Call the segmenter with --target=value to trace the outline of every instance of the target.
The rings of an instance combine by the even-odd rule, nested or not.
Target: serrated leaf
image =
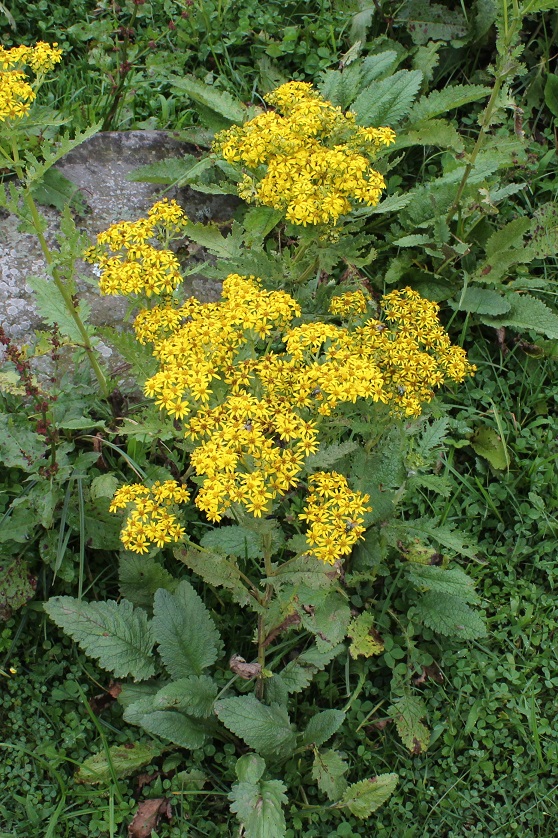
[[[428,120],[470,103],[484,98],[490,95],[491,88],[478,85],[455,85],[446,87],[442,90],[435,90],[428,95],[420,98],[413,106],[409,115],[409,119],[412,124]]]
[[[465,291],[459,301],[458,310],[481,314],[494,316],[503,314],[510,310],[511,304],[508,299],[496,290],[469,286]]]
[[[331,587],[333,583],[330,566],[310,555],[303,555],[278,568],[275,575],[264,581],[274,585],[288,585],[295,589],[303,585],[314,590],[321,590]],[[300,548],[309,549],[304,535],[300,540]],[[292,538],[289,543],[290,549],[294,547]]]
[[[554,202],[550,202],[538,208],[533,215],[530,232],[531,234],[530,248],[536,258],[544,258],[550,256],[555,255],[558,250],[558,207]]]
[[[269,706],[263,704],[252,695],[245,695],[217,701],[215,705],[215,712],[222,723],[236,735],[245,741],[247,745],[263,756],[281,758],[289,756],[294,750],[296,743],[296,736],[290,721],[286,708],[276,704]]]
[[[231,810],[237,817],[243,828],[243,834],[248,838],[284,838],[286,833],[286,824],[282,806],[288,802],[285,793],[286,787],[280,780],[264,780],[257,783],[240,782],[233,785],[228,797],[231,802]]]
[[[361,83],[364,88],[372,82],[386,75],[395,68],[399,60],[397,53],[393,50],[387,50],[380,53],[367,56],[362,62],[362,77]]]
[[[414,618],[433,630],[446,636],[460,637],[465,640],[471,640],[486,636],[487,632],[485,623],[480,614],[472,609],[460,598],[437,592],[429,592],[424,594],[413,609]]]
[[[0,418],[0,461],[7,468],[19,468],[26,472],[35,471],[46,452],[45,438],[33,430],[26,416],[16,414],[10,415],[1,413]]]
[[[108,749],[108,753],[104,750],[84,760],[75,776],[76,782],[90,784],[108,784],[112,781],[114,776],[121,778],[129,776],[150,763],[164,752],[165,748],[154,742],[135,742],[130,744],[112,746]]]
[[[388,709],[388,714],[395,722],[398,733],[403,743],[412,754],[419,754],[427,750],[430,738],[430,732],[422,720],[426,715],[426,707],[422,699],[412,696],[406,696],[395,702]]]
[[[152,651],[155,639],[152,626],[143,610],[134,608],[127,600],[98,602],[87,602],[66,596],[53,597],[44,604],[44,609],[53,621],[76,641],[87,654],[99,662],[100,666],[121,678],[131,675],[136,681],[149,679],[155,674],[154,660]]]
[[[306,467],[310,470],[328,470],[341,459],[355,450],[358,446],[356,442],[350,441],[340,443],[336,443],[321,447],[317,452],[308,456],[305,463]]]
[[[218,692],[217,685],[211,677],[203,676],[192,676],[174,681],[157,692],[153,699],[153,709],[170,709],[179,711],[195,717],[209,717],[213,710],[213,705]]]
[[[241,579],[239,571],[233,559],[228,559],[221,555],[198,551],[194,549],[180,547],[174,550],[175,557],[183,563],[208,584],[217,587],[222,587],[229,591],[234,601],[243,606],[252,605],[256,602]]]
[[[350,608],[342,596],[335,592],[327,593],[324,598],[321,591],[320,601],[309,602],[303,602],[303,597],[299,589],[299,597],[300,607],[298,611],[303,627],[315,636],[318,649],[325,651],[328,646],[336,646],[343,640],[346,635],[351,616]],[[313,600],[312,596],[307,600]],[[310,610],[306,606],[310,606]]]
[[[177,679],[202,674],[203,670],[216,662],[221,648],[221,640],[215,624],[203,602],[190,583],[183,579],[179,584],[174,593],[161,589],[156,592],[153,607],[154,612],[153,629],[162,660],[173,679]]]
[[[312,771],[312,777],[316,782],[320,790],[333,802],[338,801],[343,794],[347,787],[347,782],[343,775],[348,771],[349,767],[347,763],[338,751],[329,749],[322,752],[318,751],[315,753]]]
[[[254,531],[242,526],[232,525],[214,529],[205,534],[199,544],[207,549],[225,556],[232,556],[243,559],[254,559],[263,558],[263,547],[261,537]]]
[[[245,106],[225,91],[221,91],[196,79],[192,76],[177,77],[173,75],[171,82],[174,88],[187,93],[191,99],[219,115],[231,123],[242,124],[247,114],[247,110]]]
[[[51,326],[56,324],[61,334],[75,344],[80,346],[83,342],[83,338],[72,316],[69,312],[64,298],[52,279],[42,277],[32,276],[27,278],[27,283],[34,292],[34,302],[41,317],[45,323]],[[90,308],[85,300],[81,299],[78,304],[77,311],[82,321],[86,323],[90,313]]]
[[[462,152],[464,148],[464,143],[463,139],[454,126],[444,120],[437,119],[433,119],[416,128],[409,130],[399,134],[394,145],[390,149],[394,151],[416,145],[431,146],[442,148],[450,148],[458,152]]]
[[[522,14],[532,14],[537,12],[554,10],[558,9],[558,0],[528,0],[524,9],[521,10]]]
[[[476,430],[474,436],[469,440],[471,445],[477,454],[487,460],[496,469],[501,470],[509,468],[510,462],[507,446],[502,438],[495,429],[488,427],[481,427]]]
[[[486,253],[488,257],[494,256],[497,257],[504,250],[511,248],[522,248],[524,235],[530,227],[530,219],[526,217],[519,217],[508,223],[502,228],[491,235],[486,244]]]
[[[443,443],[448,432],[449,419],[446,415],[426,425],[417,442],[417,452],[423,459],[428,459],[437,448],[438,450]]]
[[[19,609],[35,595],[35,589],[31,582],[31,575],[27,563],[17,557],[11,558],[4,556],[0,561],[0,621],[9,619],[13,611]]]
[[[240,256],[242,251],[242,229],[239,224],[234,223],[230,234],[224,237],[218,227],[212,224],[190,223],[187,229],[188,238],[205,248],[213,255],[222,259],[234,259]]]
[[[399,238],[393,241],[393,245],[397,247],[411,247],[422,246],[432,242],[432,236],[428,234],[411,234]]]
[[[323,97],[337,106],[345,110],[350,106],[358,93],[360,85],[362,72],[362,66],[360,62],[356,62],[348,66],[344,67],[343,71],[337,70],[328,70],[322,73],[321,80],[318,87]]]
[[[58,211],[62,212],[66,206],[71,206],[73,210],[82,215],[88,210],[83,194],[76,185],[56,168],[51,168],[45,172],[41,181],[33,187],[32,192],[34,199],[42,205],[55,207]]]
[[[207,735],[200,723],[179,712],[158,710],[144,714],[138,723],[145,730],[152,735],[165,739],[180,747],[194,750],[202,746],[207,739]]]
[[[319,747],[332,737],[342,725],[345,719],[345,714],[342,710],[328,709],[318,713],[311,718],[303,734],[303,744]]]
[[[390,531],[395,541],[400,540],[405,541],[407,536],[424,541],[432,540],[440,544],[444,547],[472,559],[477,559],[478,548],[470,534],[466,535],[455,530],[449,525],[440,526],[432,519],[420,518],[400,523],[394,523],[390,525]]]
[[[391,796],[398,782],[398,775],[392,773],[379,775],[371,779],[366,779],[351,785],[346,789],[341,800],[336,808],[347,808],[354,816],[362,819],[367,818],[375,811]]]
[[[139,555],[132,555],[121,558],[119,564],[119,586],[121,595],[130,601],[136,606],[151,609],[155,593],[158,589],[163,588],[172,593],[178,584],[178,580],[174,579],[168,571],[152,557]]]
[[[405,207],[410,201],[412,196],[410,194],[406,195],[394,194],[383,199],[378,205],[370,207],[362,207],[354,211],[352,215],[357,218],[365,217],[377,214],[384,214],[390,212],[395,212]]]
[[[374,81],[356,98],[352,109],[357,113],[357,123],[362,126],[396,126],[409,112],[422,82],[422,73],[417,70],[412,71],[400,70],[390,77],[381,81]]]
[[[418,45],[426,44],[430,41],[436,41],[451,42],[465,37],[468,32],[467,21],[459,9],[451,10],[444,6],[424,0],[408,0],[400,14],[400,18],[406,21],[408,30],[414,43]]]
[[[314,645],[285,666],[280,675],[281,680],[288,693],[299,693],[308,686],[317,672],[322,670],[345,649],[344,643],[340,643],[336,646],[323,650]]]
[[[558,317],[545,303],[529,294],[514,294],[508,298],[511,304],[509,312],[486,321],[496,328],[506,326],[520,331],[531,330],[552,339],[558,339]]]
[[[443,569],[442,567],[414,564],[408,570],[408,577],[412,584],[419,589],[425,589],[450,594],[472,604],[480,603],[480,598],[474,589],[474,580],[460,568]]]
[[[256,784],[261,779],[266,767],[265,761],[261,757],[254,753],[248,753],[240,757],[236,762],[235,769],[238,780],[243,783],[247,783]]]
[[[264,206],[257,206],[249,209],[243,220],[243,225],[246,231],[244,239],[246,247],[250,247],[256,244],[261,244],[266,237],[277,225],[282,219],[284,214],[282,210],[275,210],[272,208]]]
[[[167,158],[158,162],[142,166],[127,174],[126,180],[134,182],[143,182],[181,186],[194,182],[202,173],[213,165],[213,161],[207,157],[199,159],[192,155],[186,154],[178,158]]]
[[[368,657],[379,654],[384,650],[384,645],[381,637],[378,632],[374,628],[374,616],[369,612],[363,612],[355,618],[351,620],[347,630],[347,634],[352,640],[349,650],[352,657],[355,658],[361,655]]]

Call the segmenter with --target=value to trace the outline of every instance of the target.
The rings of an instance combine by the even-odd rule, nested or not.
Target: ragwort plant
[[[329,802],[317,810],[367,818],[390,796],[398,779],[393,773],[347,782],[348,762],[335,747],[325,748],[345,721],[345,709],[335,707],[303,713],[297,698],[318,672],[342,657],[358,674],[357,695],[370,671],[360,664],[394,646],[379,632],[375,617],[394,613],[377,577],[381,551],[368,542],[367,558],[351,563],[355,546],[367,540],[374,510],[367,487],[378,479],[366,469],[391,436],[422,432],[415,458],[416,474],[443,437],[445,421],[425,428],[419,417],[444,382],[461,382],[475,370],[438,321],[438,307],[409,288],[387,294],[377,303],[363,285],[346,290],[330,282],[309,312],[302,283],[290,283],[303,294],[266,287],[266,277],[228,274],[218,303],[180,298],[181,269],[169,243],[196,230],[175,201],[162,200],[137,222],[119,222],[100,235],[85,257],[99,264],[102,293],[134,295],[143,304],[133,323],[137,342],[151,345],[157,369],[144,383],[144,392],[165,415],[177,448],[187,456],[185,470],[169,479],[124,485],[116,491],[110,509],[127,514],[122,530],[121,601],[92,602],[57,596],[44,605],[51,618],[119,679],[130,676],[144,684],[121,687],[125,720],[180,748],[197,750],[210,739],[237,746],[236,780],[228,797],[246,835],[286,835],[287,778],[292,783],[291,761],[312,759],[312,778]],[[351,116],[326,102],[307,85],[291,82],[268,97],[283,113],[219,137],[224,157],[249,156],[253,171],[243,188],[291,219],[295,231],[336,236],[335,222],[354,202],[377,203],[384,180],[370,165],[370,151],[393,139],[390,129],[357,129]],[[411,526],[412,537],[399,525],[388,536],[397,552],[408,612],[401,615],[412,651],[415,624],[468,638],[484,635],[483,621],[467,603],[478,603],[470,578],[425,543]],[[428,746],[423,703],[411,695],[407,665],[394,673],[392,713],[405,745],[417,754]],[[226,648],[215,619],[190,580],[197,576],[250,620],[244,637]],[[154,558],[168,544],[176,544],[175,557],[195,575],[176,579]],[[303,789],[294,788],[296,807],[311,815]],[[361,592],[360,608],[352,609],[352,587]],[[205,534],[193,540],[205,518]]]

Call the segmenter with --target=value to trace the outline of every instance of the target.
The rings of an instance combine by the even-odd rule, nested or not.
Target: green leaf
[[[42,180],[32,188],[32,193],[35,200],[42,205],[55,207],[58,211],[62,212],[67,205],[71,206],[73,210],[82,215],[86,214],[87,208],[83,194],[75,184],[64,175],[57,168],[50,168],[45,174]]]
[[[347,634],[352,640],[349,649],[351,655],[354,659],[360,655],[367,657],[380,654],[384,649],[384,645],[381,637],[374,627],[374,615],[369,612],[363,612],[355,618],[351,620],[347,630]]]
[[[362,819],[367,818],[387,800],[393,792],[398,782],[398,776],[394,773],[379,775],[371,779],[366,779],[351,785],[346,789],[341,800],[336,808],[347,808],[354,816]]]
[[[110,601],[91,603],[65,596],[53,597],[44,604],[44,609],[53,621],[76,641],[86,654],[98,661],[101,666],[120,678],[130,675],[137,681],[149,679],[155,672],[153,653],[154,638],[153,629],[144,610],[134,609],[131,603],[125,600],[118,602]]]
[[[165,748],[154,742],[136,742],[123,745],[111,746],[107,751],[103,750],[93,756],[86,759],[80,766],[75,778],[78,783],[94,784],[101,783],[106,786],[112,781],[114,776],[121,778],[129,776],[150,763],[164,752]]]
[[[420,565],[415,563],[408,568],[408,578],[416,588],[450,594],[474,605],[480,603],[480,598],[474,589],[474,580],[460,568],[445,569],[437,566]]]
[[[450,148],[458,152],[462,152],[464,148],[464,140],[453,125],[444,120],[437,119],[433,119],[417,127],[399,134],[394,145],[390,149],[394,151],[416,145],[431,146],[442,148]]]
[[[159,711],[151,712],[144,714],[137,723],[146,731],[152,735],[165,739],[180,747],[194,750],[201,747],[207,739],[207,734],[197,721],[192,719],[187,716],[175,711]]]
[[[238,780],[243,783],[247,783],[256,784],[262,777],[266,767],[265,761],[261,757],[254,753],[249,753],[240,757],[237,761],[235,769]]]
[[[393,245],[397,247],[411,247],[422,246],[425,244],[430,244],[432,241],[432,234],[409,234],[393,241]]]
[[[507,447],[503,439],[495,429],[488,427],[479,427],[469,442],[477,454],[487,460],[496,469],[501,470],[509,468],[510,460]]]
[[[136,606],[151,609],[155,593],[158,589],[163,588],[173,593],[178,583],[153,557],[138,555],[129,555],[120,559],[119,566],[119,586],[121,595],[131,602]]]
[[[328,70],[321,74],[321,78],[318,87],[323,97],[337,106],[345,110],[349,107],[357,95],[360,87],[362,72],[362,66],[360,62],[356,62],[348,66],[344,66],[343,70]]]
[[[354,211],[352,216],[359,218],[377,214],[384,214],[390,212],[396,212],[406,206],[411,200],[411,194],[406,195],[394,194],[383,199],[378,205],[370,207],[363,207]]]
[[[209,717],[213,711],[213,705],[218,691],[216,683],[210,677],[203,676],[192,676],[174,681],[157,692],[153,699],[153,709],[170,709],[179,711],[195,717]]]
[[[303,734],[302,740],[304,745],[311,745],[318,748],[334,735],[344,722],[346,714],[342,710],[328,709],[318,713],[311,718]]]
[[[172,76],[171,81],[175,89],[186,92],[191,99],[212,111],[218,114],[231,123],[242,124],[247,114],[247,110],[245,106],[225,91],[221,91],[198,80],[191,76],[176,77]]]
[[[497,291],[480,287],[470,286],[465,291],[458,303],[458,310],[481,314],[494,316],[503,314],[510,310],[511,304],[507,298]]]
[[[558,339],[558,317],[545,303],[529,294],[514,294],[508,298],[511,304],[510,311],[487,321],[495,328],[506,326],[520,331],[531,330],[552,339]]]
[[[477,559],[478,548],[471,535],[466,536],[448,525],[439,526],[433,519],[425,518],[420,518],[399,523],[390,524],[390,534],[394,541],[400,540],[405,541],[407,536],[421,540],[432,540],[440,544],[444,547],[472,559]]]
[[[9,619],[13,611],[20,608],[35,595],[35,590],[31,582],[31,576],[27,563],[20,559],[4,556],[0,561],[0,621]]]
[[[247,838],[284,838],[286,833],[286,824],[282,806],[288,802],[285,793],[286,787],[280,780],[264,780],[257,783],[240,782],[233,785],[228,797],[231,802],[231,810],[237,817],[243,828],[243,835]]]
[[[252,695],[245,695],[217,701],[215,705],[215,712],[223,724],[236,735],[245,741],[247,745],[262,755],[279,758],[285,758],[293,752],[296,746],[296,737],[285,707],[275,704],[268,706],[263,704]]]
[[[319,590],[331,587],[333,583],[330,566],[310,555],[303,555],[278,568],[275,575],[265,581],[276,586],[288,585],[296,589],[302,585],[314,590]],[[301,549],[309,549],[305,538],[303,535],[300,542]],[[295,547],[294,539],[290,539],[289,546]]]
[[[343,794],[347,787],[347,783],[343,775],[348,771],[349,766],[338,751],[329,749],[322,752],[318,751],[315,753],[312,771],[312,777],[316,782],[320,790],[332,801],[338,801]]]
[[[263,558],[263,547],[261,537],[254,531],[242,526],[232,525],[214,529],[205,534],[200,542],[201,546],[209,550],[228,556],[232,556],[242,559],[254,559]]]
[[[403,743],[412,754],[419,754],[427,750],[430,739],[430,732],[421,720],[426,716],[426,707],[422,699],[412,696],[406,696],[395,702],[388,709],[388,714],[395,722],[398,733]]]
[[[299,615],[305,629],[315,635],[318,649],[324,651],[330,646],[336,646],[343,640],[346,635],[351,616],[351,611],[344,598],[336,592],[329,593],[322,599],[316,601],[313,596],[304,597],[299,589]],[[310,610],[304,607],[310,605]]]
[[[449,422],[449,418],[444,416],[426,425],[417,442],[417,453],[425,460],[429,459],[435,451],[439,450],[443,444],[448,432]]]
[[[213,161],[207,157],[200,159],[186,153],[182,158],[167,158],[158,162],[142,166],[135,169],[126,176],[126,180],[134,182],[145,182],[181,186],[194,182],[202,173],[213,165]]]
[[[432,591],[423,595],[413,610],[414,618],[433,630],[446,636],[452,636],[467,640],[477,639],[487,635],[485,622],[479,613],[473,610],[460,598]]]
[[[396,66],[399,60],[397,53],[393,50],[387,50],[380,53],[367,56],[362,62],[362,79],[361,83],[364,88],[374,81],[390,73]]]
[[[381,81],[374,81],[358,96],[354,103],[353,108],[357,115],[357,123],[362,126],[396,126],[409,112],[422,82],[422,73],[417,70],[412,71],[400,70],[390,77]]]
[[[155,593],[153,629],[161,657],[170,675],[175,679],[202,674],[203,670],[216,662],[221,648],[221,639],[209,612],[201,599],[189,582],[182,580],[174,593],[161,589]]]
[[[222,555],[209,553],[183,547],[179,547],[174,550],[174,556],[208,584],[217,587],[222,587],[229,591],[234,601],[243,606],[255,604],[255,600],[250,594],[247,588],[241,579],[239,571],[233,559],[226,558]]]
[[[46,452],[45,438],[34,431],[30,426],[29,419],[25,416],[15,413],[11,415],[0,413],[0,461],[7,468],[19,468],[26,472],[35,471]]]
[[[558,250],[558,207],[554,202],[550,202],[541,206],[534,212],[531,225],[531,241],[529,246],[533,253],[534,257],[542,259],[546,257],[555,255]]]
[[[317,672],[322,670],[345,649],[344,643],[340,643],[336,646],[323,650],[314,645],[287,664],[280,674],[280,678],[288,693],[299,693],[308,686]]]
[[[83,338],[68,308],[63,296],[52,279],[42,277],[32,276],[27,278],[27,282],[34,292],[34,301],[41,318],[50,326],[57,325],[60,333],[74,344],[79,345],[83,344]],[[77,311],[81,319],[85,323],[90,315],[90,307],[83,298],[77,305]]]
[[[489,87],[477,85],[455,85],[431,92],[428,96],[421,97],[413,106],[409,115],[409,119],[412,124],[428,120],[470,103],[484,98],[490,95],[491,91]]]
[[[466,37],[468,32],[467,21],[459,9],[451,10],[444,6],[424,0],[408,0],[399,15],[400,19],[407,21],[407,28],[414,43],[418,45],[426,44],[430,41],[436,41],[451,42]]]
[[[308,470],[329,470],[333,465],[358,448],[357,442],[348,441],[340,443],[336,443],[321,447],[317,452],[308,456],[305,465]]]
[[[234,259],[240,256],[242,252],[242,227],[235,222],[229,235],[223,236],[218,227],[213,224],[192,223],[188,225],[187,230],[188,238],[205,248],[213,255],[222,259]]]
[[[520,11],[521,14],[532,14],[536,12],[544,11],[557,10],[558,6],[557,0],[527,0],[524,7]]]
[[[247,233],[245,237],[245,245],[249,247],[255,245],[260,245],[267,236],[277,225],[282,219],[284,214],[282,210],[275,210],[272,208],[264,206],[258,206],[248,210],[243,220],[243,225]]]

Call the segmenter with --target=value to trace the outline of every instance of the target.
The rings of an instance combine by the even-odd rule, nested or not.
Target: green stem
[[[264,691],[264,675],[266,652],[265,640],[266,636],[265,619],[266,609],[271,599],[273,589],[271,584],[267,583],[261,604],[263,607],[262,611],[258,616],[257,638],[258,646],[258,650],[257,661],[260,667],[260,673],[256,685],[256,697],[262,700]],[[265,533],[263,537],[264,563],[266,579],[274,575],[274,571],[272,565],[272,538],[271,533]]]

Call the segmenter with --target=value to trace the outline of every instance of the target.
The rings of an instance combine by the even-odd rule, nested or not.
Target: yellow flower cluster
[[[61,59],[62,51],[56,48],[56,43],[51,46],[43,42],[38,42],[35,47],[20,46],[9,49],[0,48],[0,122],[12,119],[20,119],[28,113],[36,95],[29,81],[23,68],[27,66],[37,75],[41,75],[51,70]]]
[[[355,544],[365,531],[363,523],[365,513],[372,510],[368,505],[369,495],[351,491],[344,476],[335,472],[317,472],[309,478],[310,491],[303,512],[297,516],[308,524],[306,538],[311,554],[326,563],[332,564],[342,557],[349,554]]]
[[[100,270],[100,291],[104,294],[144,294],[149,297],[153,295],[170,294],[182,281],[179,262],[171,250],[157,248],[151,242],[154,238],[167,244],[171,237],[177,235],[188,225],[188,220],[180,206],[175,202],[165,199],[158,202],[150,209],[146,218],[141,218],[134,222],[119,222],[97,236],[97,246],[86,251],[83,257],[86,261],[98,263]]]
[[[361,314],[365,313],[370,301],[369,295],[365,295],[363,291],[359,290],[352,292],[348,292],[333,297],[331,301],[329,309],[331,313],[347,318],[353,315]]]
[[[382,147],[393,143],[395,135],[391,128],[363,128],[356,126],[355,113],[343,111],[326,100],[307,83],[289,82],[266,96],[266,100],[277,111],[262,113],[242,126],[235,126],[217,135],[214,148],[228,162],[241,164],[247,169],[239,185],[239,194],[244,200],[261,204],[284,211],[287,219],[297,225],[336,223],[340,216],[351,212],[352,200],[369,205],[376,205],[386,184],[383,177],[371,167],[370,158]]]
[[[150,488],[140,484],[125,485],[116,491],[109,509],[112,513],[133,505],[125,525],[121,532],[121,539],[126,549],[139,553],[147,553],[152,543],[161,548],[167,543],[181,541],[186,531],[178,523],[176,517],[168,509],[174,505],[187,502],[190,497],[188,490],[173,480],[162,482],[157,481]]]

